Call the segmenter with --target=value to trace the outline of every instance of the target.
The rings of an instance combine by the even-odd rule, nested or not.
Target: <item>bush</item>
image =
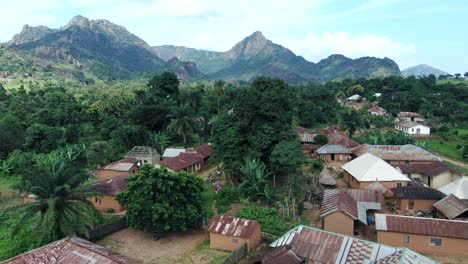
[[[109,208],[105,211],[108,213],[115,213],[115,210],[113,208]]]
[[[218,211],[218,213],[224,213],[230,209],[230,205],[235,202],[239,202],[239,196],[240,194],[238,188],[234,187],[233,187],[229,184],[227,184],[217,193],[216,198],[216,203]]]
[[[249,207],[242,208],[239,212],[238,216],[242,218],[251,219],[255,220],[261,223],[262,225],[261,227],[262,231],[270,234],[279,236],[283,234],[288,230],[288,226],[286,222],[277,213],[276,209],[256,206],[247,206]]]

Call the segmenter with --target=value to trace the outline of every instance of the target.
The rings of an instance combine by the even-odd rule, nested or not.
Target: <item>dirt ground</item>
[[[208,238],[207,233],[202,230],[196,231],[192,231],[181,233],[174,233],[158,240],[153,239],[151,234],[128,228],[112,234],[96,243],[100,245],[118,252],[124,255],[137,259],[146,263],[194,263],[207,264],[211,263],[215,260],[224,258],[228,253],[222,251],[212,250],[207,247],[197,250],[197,245],[201,244]]]

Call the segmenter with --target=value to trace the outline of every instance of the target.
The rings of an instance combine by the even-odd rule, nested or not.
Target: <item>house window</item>
[[[409,235],[404,234],[403,237],[403,242],[405,243],[409,243],[410,242],[410,238]]]
[[[440,238],[431,237],[430,240],[430,245],[433,246],[441,246],[442,244],[442,239]]]
[[[414,200],[412,199],[409,200],[408,209],[414,209]]]
[[[400,182],[398,182],[397,185],[397,187],[402,187],[402,183]]]
[[[232,243],[234,244],[238,244],[238,240],[236,239],[232,239]]]
[[[99,204],[101,204],[101,199],[97,197],[95,197],[95,202]]]

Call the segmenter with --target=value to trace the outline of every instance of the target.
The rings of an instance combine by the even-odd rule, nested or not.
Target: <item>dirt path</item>
[[[216,176],[217,168],[219,167],[221,170],[222,172],[222,163],[220,163],[206,169],[198,173],[197,174],[197,175],[205,180],[207,180],[209,175],[213,176]]]
[[[438,155],[440,156],[445,160],[456,165],[466,168],[468,168],[468,164],[464,162],[456,160],[453,159],[446,156]]]

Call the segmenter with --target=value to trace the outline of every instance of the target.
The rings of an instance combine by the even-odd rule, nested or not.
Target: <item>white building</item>
[[[430,127],[425,126],[421,124],[412,122],[410,121],[400,121],[395,124],[395,129],[399,130],[411,135],[430,135]]]

